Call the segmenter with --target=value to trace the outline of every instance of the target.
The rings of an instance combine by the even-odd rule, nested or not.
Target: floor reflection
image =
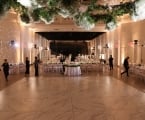
[[[38,77],[34,77],[33,70],[29,76],[25,76],[24,74],[18,75],[10,75],[7,85],[3,77],[2,71],[0,74],[0,107],[0,120],[10,120],[8,119],[17,120],[144,120],[145,118],[144,109],[145,111],[145,95],[144,91],[145,89],[144,82],[140,80],[135,79],[134,75],[130,75],[130,77],[120,77],[120,69],[116,68],[110,72],[107,68],[102,72],[91,72],[85,73],[80,76],[71,77],[62,75],[61,73],[54,73],[42,74]]]

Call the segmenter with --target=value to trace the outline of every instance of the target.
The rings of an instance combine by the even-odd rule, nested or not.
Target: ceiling
[[[120,4],[121,2],[128,2],[132,0],[98,0],[97,3],[102,4],[102,5],[117,5]],[[89,0],[82,0],[82,1],[89,1]],[[133,0],[132,1],[133,1]]]
[[[56,16],[55,21],[51,24],[45,24],[42,22],[38,23],[34,23],[29,26],[29,28],[32,28],[35,32],[49,40],[54,40],[69,41],[78,40],[76,41],[83,40],[91,40],[96,37],[97,37],[102,34],[106,32],[106,28],[104,24],[102,23],[98,23],[95,27],[95,28],[89,31],[87,31],[75,25],[72,19],[70,18],[63,18],[59,16]],[[107,4],[110,5],[116,5],[123,1],[124,2],[131,1],[129,0],[98,0],[98,3],[105,5]],[[90,0],[81,0],[83,4],[83,2],[90,2]],[[128,15],[126,18],[125,16],[125,21],[128,20]],[[122,18],[120,18],[121,20],[119,21],[122,21]],[[70,32],[67,32],[68,31]]]
[[[69,40],[67,41],[74,40],[91,40],[96,37],[97,37],[105,32],[37,32],[38,34],[44,37],[49,40],[66,40],[64,41]]]

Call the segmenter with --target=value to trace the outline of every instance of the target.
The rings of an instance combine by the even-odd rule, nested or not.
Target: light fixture
[[[9,43],[9,46],[17,48],[18,46],[19,48],[19,44],[16,42],[14,41],[16,40],[11,40]]]
[[[14,46],[15,45],[15,41],[13,40],[12,39],[9,43],[10,46]]]
[[[20,46],[18,45],[20,44],[16,43],[15,42],[14,47],[18,48]]]
[[[104,48],[109,48],[108,44],[105,44]]]
[[[37,49],[38,49],[40,48],[36,45],[38,44],[34,44],[34,48]]]
[[[134,44],[137,45],[138,44],[138,40],[134,40]]]

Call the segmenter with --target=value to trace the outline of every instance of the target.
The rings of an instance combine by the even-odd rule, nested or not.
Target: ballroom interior
[[[145,56],[145,34],[144,30],[145,22],[145,14],[142,10],[137,16],[134,16],[137,14],[124,11],[136,7],[136,13],[140,5],[144,10],[145,0],[75,0],[80,2],[77,6],[80,14],[84,15],[86,9],[90,10],[89,13],[97,21],[95,24],[89,23],[86,19],[81,16],[79,20],[69,15],[64,17],[62,17],[60,13],[56,15],[51,20],[47,21],[39,14],[40,20],[38,21],[31,20],[33,16],[29,16],[30,20],[29,23],[22,20],[22,13],[24,10],[28,10],[28,16],[37,8],[45,8],[38,13],[44,15],[46,14],[40,12],[43,12],[47,9],[53,10],[62,6],[53,7],[53,0],[42,0],[43,2],[36,0],[25,0],[30,4],[22,3],[22,0],[10,0],[13,5],[3,15],[0,8],[0,64],[1,66],[6,58],[8,60],[10,67],[8,82],[5,81],[2,66],[0,73],[0,120],[81,120],[144,120],[145,116],[144,112],[145,108]],[[116,11],[117,17],[115,15],[115,26],[108,27],[108,22],[104,23],[104,17],[96,18],[101,14],[105,15],[110,13],[115,14],[112,10]],[[125,75],[121,76],[120,74],[123,70],[123,65],[124,59],[129,55],[129,78]],[[37,78],[34,74],[34,68],[33,64],[36,56],[40,59],[39,71],[39,75]],[[28,56],[31,65],[30,70],[30,75],[25,75],[25,60]],[[111,54],[113,57],[114,70],[109,70],[109,63],[108,59]],[[66,58],[64,63],[59,62],[62,55]],[[0,0],[0,7],[6,4],[4,0]],[[64,4],[66,0],[61,0],[60,4]],[[14,3],[19,6],[14,10]],[[65,64],[65,71],[63,71],[63,64]],[[43,4],[47,1],[47,5]],[[50,9],[48,5],[52,5]],[[117,10],[121,10],[120,14]],[[56,1],[55,5],[59,1],[55,0]],[[88,7],[90,3],[90,8]],[[102,7],[97,7],[97,5]],[[48,16],[52,14],[49,13]]]

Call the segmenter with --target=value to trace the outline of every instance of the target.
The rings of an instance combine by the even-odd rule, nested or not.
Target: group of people
[[[39,61],[38,57],[35,57],[34,66],[35,72],[35,76],[39,76],[39,65],[40,61]],[[27,56],[25,62],[26,69],[25,74],[28,75],[30,74],[30,62]]]
[[[128,71],[129,69],[129,63],[128,59],[129,61],[129,56],[127,56],[124,60],[123,64],[124,68],[124,70],[125,71],[121,72],[121,77],[125,72],[128,77],[129,75]],[[113,59],[112,55],[110,55],[109,60],[109,64],[110,70],[113,70]]]
[[[4,59],[4,63],[2,65],[5,78],[6,81],[8,81],[9,71],[9,64],[7,60],[8,59]],[[39,57],[35,57],[34,66],[35,72],[35,76],[39,76],[39,62],[40,62],[38,58]],[[25,64],[26,72],[25,70],[25,75],[29,75],[30,73],[30,62],[28,57],[26,57]]]
[[[39,62],[38,57],[35,57],[34,65],[35,71],[35,76],[39,76],[39,64],[40,60]],[[30,72],[30,62],[27,56],[25,62],[26,70],[25,74],[27,75],[28,74],[29,76]]]
[[[9,69],[9,64],[7,60],[8,59],[4,59],[4,63],[2,65],[4,74],[6,81],[8,81]],[[123,67],[124,65],[124,70],[125,71],[121,72],[121,77],[125,72],[127,76],[129,76],[128,72],[129,68],[129,64],[128,59],[129,61],[129,56],[127,56],[124,60]],[[34,66],[35,72],[35,76],[39,76],[39,62],[40,62],[38,58],[39,57],[35,57]],[[25,64],[26,69],[25,74],[28,75],[30,74],[30,62],[28,57],[26,57]],[[109,60],[109,64],[110,70],[113,70],[113,59],[112,55],[110,55]]]

